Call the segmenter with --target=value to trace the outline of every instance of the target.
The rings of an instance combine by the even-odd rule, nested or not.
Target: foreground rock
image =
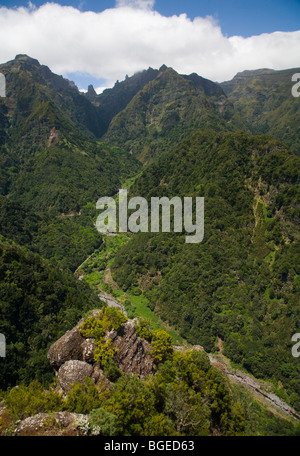
[[[72,360],[79,360],[88,362],[92,362],[93,358],[93,352],[95,347],[92,339],[85,339],[81,334],[79,330],[80,327],[84,321],[82,318],[74,328],[68,331],[50,347],[47,356],[51,365],[57,370],[63,364],[67,361]],[[99,314],[100,310],[94,310],[91,316],[96,316]]]
[[[55,369],[58,382],[58,391],[66,395],[74,383],[84,383],[86,377],[91,378],[94,384],[103,383],[110,388],[113,386],[105,376],[99,365],[94,362],[94,356],[95,344],[93,339],[85,339],[81,334],[79,330],[84,320],[83,318],[72,330],[68,331],[50,347],[47,356],[51,365]],[[116,349],[113,359],[120,370],[125,373],[132,373],[137,375],[143,377],[153,372],[153,363],[151,355],[151,345],[143,338],[139,337],[136,331],[134,321],[130,320],[123,323],[119,329],[110,331],[106,336],[106,340],[111,339],[112,342],[111,347]],[[100,311],[96,309],[91,315],[97,316]]]
[[[15,430],[15,435],[18,436],[77,436],[87,435],[88,431],[88,416],[86,415],[64,412],[57,412],[52,414],[44,413],[39,413],[31,417],[26,418],[20,422]]]
[[[134,321],[130,320],[125,323],[116,331],[114,330],[107,334],[106,339],[110,338],[112,341],[112,347],[116,348],[117,350],[114,356],[114,360],[122,372],[135,374],[141,377],[148,375],[153,372],[153,363],[151,355],[151,345],[143,338],[139,337],[136,331]]]

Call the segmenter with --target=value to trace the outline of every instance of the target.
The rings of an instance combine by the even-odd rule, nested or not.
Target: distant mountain
[[[130,77],[127,76],[125,80],[121,82],[117,81],[112,89],[105,89],[102,94],[97,95],[92,85],[89,89],[85,96],[87,99],[91,101],[93,105],[97,107],[97,113],[101,120],[101,125],[96,134],[100,137],[106,132],[110,123],[114,116],[124,109],[131,100],[145,85],[156,77],[159,71],[149,68],[149,69],[135,74]]]
[[[300,156],[300,98],[293,98],[291,90],[295,82],[292,82],[292,75],[300,72],[300,68],[277,71],[268,69],[263,69],[238,73],[231,81],[220,83],[228,98],[233,104],[236,112],[247,124],[251,131],[255,134],[267,133],[288,145],[293,152]]]
[[[0,134],[0,161],[2,194],[34,210],[43,211],[53,208],[59,212],[77,211],[89,201],[96,201],[100,196],[114,194],[121,185],[121,180],[135,173],[139,166],[136,160],[121,150],[110,148],[99,143],[96,137],[99,131],[99,115],[97,110],[78,90],[73,84],[63,78],[52,73],[49,69],[28,56],[18,55],[16,59],[0,66],[0,71],[6,76],[7,98],[0,98],[0,116],[2,120]]]
[[[155,78],[147,84],[134,96],[125,109],[115,116],[109,126],[108,131],[102,138],[107,144],[121,147],[144,163],[149,161],[153,156],[162,154],[170,147],[197,129],[213,128],[217,131],[226,130],[242,127],[241,123],[232,124],[233,108],[220,86],[195,74],[188,76],[179,75],[171,68],[163,66]]]

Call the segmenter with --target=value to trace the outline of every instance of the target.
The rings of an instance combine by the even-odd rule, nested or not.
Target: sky
[[[239,71],[261,68],[283,69],[300,67],[300,0],[253,0],[249,2],[242,0],[110,0],[64,0],[48,3],[42,1],[0,0],[0,63],[11,60],[18,54],[26,54],[46,65],[54,72],[74,81],[80,90],[85,90],[91,82],[99,94],[105,87],[112,87],[115,82],[149,67],[158,68],[164,63],[182,74],[196,73],[211,80],[220,82],[231,79]]]

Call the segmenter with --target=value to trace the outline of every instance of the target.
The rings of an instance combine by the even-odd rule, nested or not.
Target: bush
[[[64,408],[69,412],[85,414],[89,413],[93,409],[100,407],[102,401],[101,394],[94,384],[90,378],[86,378],[85,384],[75,383],[70,390],[67,395]]]
[[[117,418],[115,414],[108,412],[102,408],[98,408],[91,411],[90,416],[90,425],[93,427],[100,427],[101,431],[101,435],[109,436],[113,436],[118,435]]]
[[[166,331],[162,330],[153,330],[153,335],[151,343],[152,347],[152,356],[154,363],[158,364],[167,360],[171,358],[173,353],[172,338]]]
[[[59,411],[63,409],[63,403],[62,396],[56,392],[44,390],[44,387],[38,381],[34,380],[27,386],[23,383],[13,388],[6,393],[4,399],[4,405],[8,408],[10,417],[15,420],[20,420],[25,418],[42,412]]]
[[[122,374],[120,370],[116,364],[113,360],[114,359],[109,359],[105,365],[104,368],[104,374],[111,382],[115,382]]]

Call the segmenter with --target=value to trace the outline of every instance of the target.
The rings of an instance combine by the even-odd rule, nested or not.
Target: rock
[[[88,363],[93,363],[94,361],[94,351],[96,347],[94,341],[94,339],[85,339],[83,343],[81,344],[82,352],[82,359]]]
[[[113,385],[107,378],[104,374],[103,372],[98,365],[95,365],[92,373],[91,378],[96,385],[99,385],[99,383],[102,383],[103,386],[107,388],[112,389]]]
[[[52,144],[56,144],[58,141],[58,136],[59,138],[58,132],[55,127],[54,127],[50,129],[50,132],[48,140],[48,146],[49,148]]]
[[[100,368],[94,361],[94,354],[95,346],[94,339],[85,339],[78,330],[85,320],[83,318],[74,328],[68,331],[50,347],[47,356],[51,365],[56,371],[58,382],[58,386],[57,391],[63,394],[67,394],[74,382],[84,383],[86,377],[90,377],[96,385],[102,383],[103,387],[111,388],[112,384],[105,376],[103,372]],[[119,329],[110,331],[105,337],[106,341],[112,339],[112,347],[117,349],[114,355],[114,360],[121,371],[125,373],[132,373],[143,377],[153,372],[153,364],[151,354],[151,345],[144,338],[140,338],[136,331],[134,322],[129,320],[125,323],[123,323]],[[92,316],[98,316],[100,309],[92,311]]]
[[[193,345],[192,350],[200,351],[204,351],[204,348],[202,346],[198,345]]]
[[[79,332],[79,328],[83,321],[83,320],[71,330],[67,332],[51,346],[48,352],[47,357],[51,365],[56,369],[57,369],[63,364],[67,361],[72,360],[83,360],[83,351],[84,349],[82,345],[87,341]]]
[[[57,412],[52,414],[44,413],[39,413],[31,417],[26,418],[20,422],[15,430],[15,436],[66,436],[87,435],[88,431],[88,416],[86,415],[64,412]]]
[[[84,361],[76,360],[69,360],[64,363],[59,369],[57,373],[57,377],[59,385],[65,395],[71,388],[73,383],[84,383],[86,378],[91,376],[93,372],[93,366],[89,364]]]
[[[95,347],[92,339],[85,339],[79,331],[80,326],[86,320],[82,318],[74,328],[68,331],[50,347],[47,356],[51,365],[57,370],[64,363],[69,360],[79,360],[83,361],[92,362],[93,360],[93,352]],[[92,316],[98,316],[100,309],[97,309],[92,311]]]
[[[121,371],[125,373],[132,373],[142,377],[152,373],[153,367],[153,363],[151,355],[151,344],[144,339],[139,337],[136,331],[134,323],[131,319],[122,324],[118,330],[113,330],[106,335],[106,340],[111,339],[112,341],[112,347],[116,348],[117,350],[114,356],[114,360]]]

